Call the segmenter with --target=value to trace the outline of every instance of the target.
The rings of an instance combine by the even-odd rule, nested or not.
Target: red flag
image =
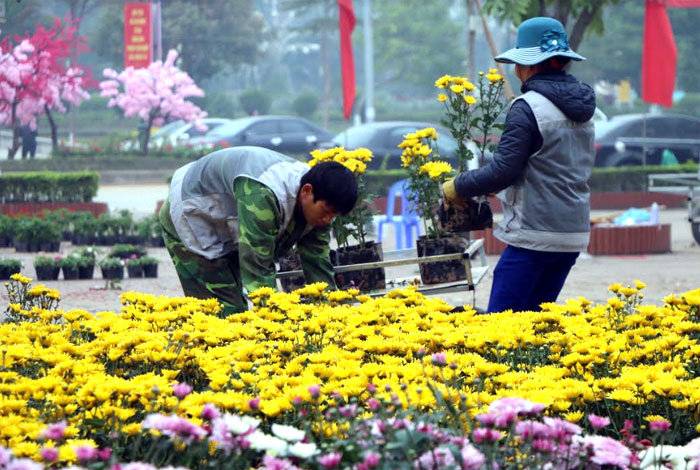
[[[666,7],[677,8],[683,8],[700,7],[700,0],[666,0]]]
[[[339,23],[343,90],[344,110],[344,116],[347,120],[351,113],[355,97],[355,78],[354,63],[351,37],[356,21],[352,0],[337,0],[339,11]]]
[[[675,83],[677,51],[670,22],[668,18],[664,2],[660,0],[646,0],[645,26],[644,31],[642,65],[642,98],[645,102],[654,103],[669,107],[673,105],[672,99]]]

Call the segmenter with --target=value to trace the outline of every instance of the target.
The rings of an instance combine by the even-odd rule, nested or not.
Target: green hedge
[[[4,203],[29,202],[91,202],[98,189],[99,176],[98,172],[88,171],[66,173],[48,172],[8,173],[0,175],[0,202]]]
[[[626,191],[631,192],[648,190],[648,174],[654,174],[665,173],[669,174],[676,173],[694,173],[698,171],[698,165],[693,162],[680,165],[668,166],[651,166],[594,168],[589,183],[593,192],[609,192]],[[380,170],[367,172],[367,182],[369,190],[374,194],[383,198],[388,192],[389,187],[395,182],[408,177],[405,170],[398,169],[396,170]]]

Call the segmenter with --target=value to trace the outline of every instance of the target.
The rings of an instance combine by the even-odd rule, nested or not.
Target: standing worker
[[[352,172],[337,162],[323,162],[313,167],[271,150],[255,147],[235,147],[214,152],[177,170],[173,176],[169,194],[159,214],[164,240],[186,295],[203,299],[216,297],[223,305],[222,315],[245,311],[249,307],[246,294],[260,287],[276,287],[276,270],[274,261],[290,250],[296,244],[306,282],[325,282],[335,287],[333,267],[329,258],[330,224],[335,215],[348,213],[354,207],[357,197],[357,183]]]
[[[563,69],[572,60],[586,60],[571,49],[563,25],[553,18],[538,17],[523,22],[518,29],[515,47],[494,58],[498,62],[515,64],[515,74],[522,83],[522,95],[514,100],[507,113],[504,131],[492,162],[482,168],[462,173],[442,186],[445,204],[459,206],[462,199],[503,191],[498,197],[502,200],[504,219],[494,231],[494,235],[508,245],[495,268],[488,312],[515,311],[539,311],[541,302],[555,302],[580,252],[587,250],[590,230],[589,178],[594,160],[594,127],[591,120],[596,108],[595,93],[589,85],[580,82]]]

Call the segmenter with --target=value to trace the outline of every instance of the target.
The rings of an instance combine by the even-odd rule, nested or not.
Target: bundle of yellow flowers
[[[435,86],[442,91],[438,95],[437,99],[445,104],[445,115],[443,122],[458,143],[457,151],[459,171],[466,171],[466,161],[474,157],[474,153],[468,146],[469,142],[473,142],[478,149],[479,155],[483,156],[486,150],[493,150],[494,144],[490,138],[490,133],[494,130],[503,127],[495,122],[507,104],[503,98],[503,77],[494,69],[489,69],[488,73],[480,72],[477,84],[472,83],[464,77],[445,75],[436,80]]]
[[[262,289],[251,294],[256,304],[254,310],[222,319],[216,300],[159,297],[133,292],[123,293],[121,313],[103,312],[95,316],[79,310],[28,310],[22,305],[13,308],[15,320],[0,326],[0,445],[11,448],[17,456],[39,457],[36,439],[47,423],[66,421],[65,435],[71,439],[108,440],[112,430],[127,436],[139,433],[142,421],[151,413],[175,414],[201,425],[203,407],[210,404],[225,412],[254,414],[272,423],[286,423],[299,403],[322,403],[334,396],[348,400],[366,398],[370,386],[377,398],[408,403],[423,409],[436,409],[440,405],[428,387],[434,387],[443,399],[462,402],[472,417],[500,397],[521,397],[546,406],[546,413],[575,422],[590,413],[611,419],[615,429],[622,429],[625,419],[635,420],[638,427],[662,417],[672,423],[671,435],[673,441],[686,442],[696,433],[700,395],[700,289],[666,298],[663,306],[640,305],[641,284],[634,286],[611,286],[615,295],[606,304],[596,305],[582,298],[543,305],[543,311],[478,315],[470,308],[457,312],[441,299],[427,298],[412,288],[397,290],[382,298],[370,298],[355,291],[329,292],[324,284],[313,284],[288,294]],[[419,358],[426,354],[439,354],[440,360],[427,365]],[[174,386],[182,383],[192,388],[183,394]],[[320,432],[338,432],[331,424]]]
[[[438,137],[438,132],[433,128],[424,128],[404,136],[404,140],[397,146],[403,150],[401,157],[402,165],[408,172],[407,198],[423,221],[425,232],[429,238],[436,238],[440,236],[437,220],[437,205],[440,199],[440,185],[445,179],[447,175],[453,171],[452,166],[441,158],[436,144]]]

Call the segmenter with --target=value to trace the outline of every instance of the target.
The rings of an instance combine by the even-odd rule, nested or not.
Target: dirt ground
[[[660,304],[664,296],[673,293],[682,293],[700,287],[700,247],[693,241],[685,209],[661,211],[660,222],[672,224],[672,252],[668,254],[624,256],[593,256],[582,254],[567,280],[558,301],[582,296],[596,302],[605,302],[610,295],[606,287],[614,282],[631,283],[637,278],[647,284],[645,304]],[[164,248],[149,248],[149,254],[160,259],[159,277],[155,279],[124,279],[118,289],[107,289],[96,267],[96,279],[89,281],[49,281],[43,283],[62,292],[61,306],[64,310],[81,309],[94,313],[102,311],[116,311],[120,309],[120,294],[129,290],[168,296],[183,296],[182,290],[167,252]],[[454,305],[471,304],[475,298],[477,308],[486,308],[492,280],[492,270],[498,260],[498,256],[487,256],[491,269],[478,286],[474,295],[470,292],[443,294],[442,298]],[[24,264],[23,273],[31,277],[35,275],[32,261],[35,255],[27,253],[15,253],[14,249],[0,248],[0,257],[20,258]],[[388,269],[387,277],[391,278],[418,275],[417,267],[408,266]],[[393,235],[390,228],[384,234],[384,251],[392,250],[394,246]],[[7,302],[4,287],[0,295],[0,312],[4,312]],[[69,254],[73,247],[64,241],[61,246],[61,255]],[[154,206],[149,203],[144,209]]]

